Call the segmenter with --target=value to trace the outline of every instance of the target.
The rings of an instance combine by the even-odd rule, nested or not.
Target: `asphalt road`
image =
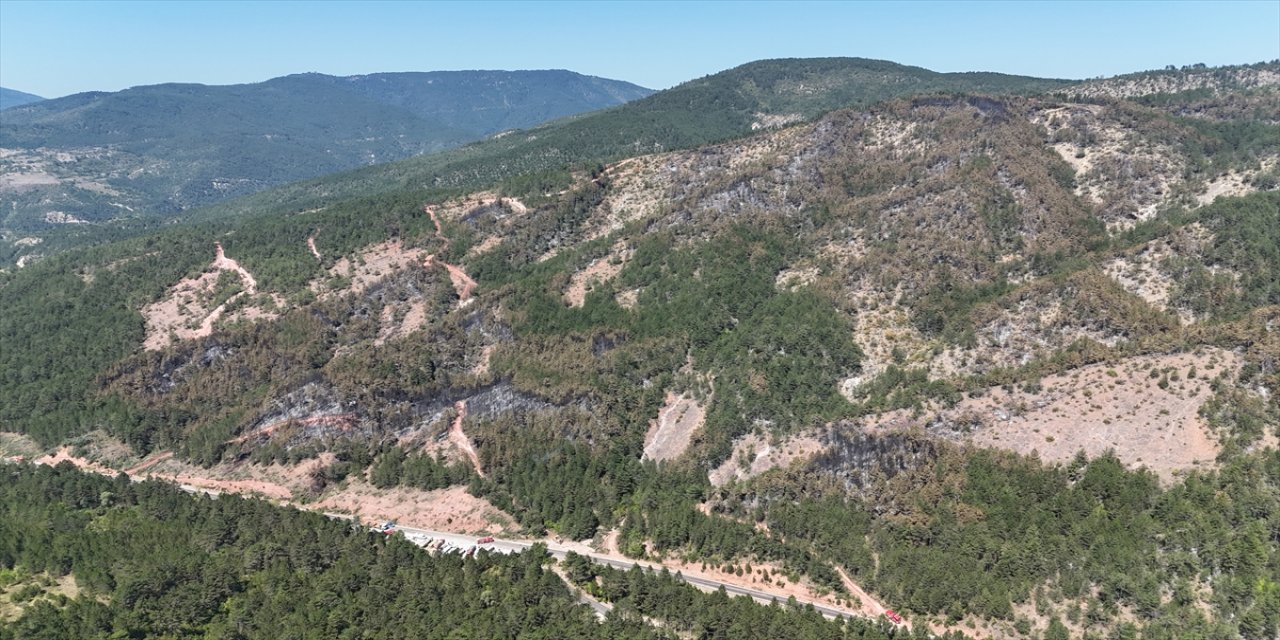
[[[527,550],[536,543],[529,541],[497,539],[490,543],[478,544],[476,536],[406,527],[397,527],[398,531],[417,544],[424,545],[434,539],[443,539],[458,550],[465,550],[473,546],[501,553],[515,553]],[[736,585],[710,579],[686,575],[682,573],[672,573],[695,587],[713,591],[722,588],[729,594],[750,597],[762,603],[787,602],[790,596]],[[637,565],[652,571],[660,571],[665,567],[653,563],[641,562],[579,548],[570,549],[567,545],[562,545],[552,542],[544,542],[550,555],[561,560],[572,550],[601,564],[624,570],[628,570]],[[796,597],[798,604],[812,606],[817,611],[828,618],[846,618],[859,617],[856,613]],[[182,484],[178,484],[180,489],[189,493],[199,493],[217,497],[221,491]],[[586,603],[602,615],[607,609],[607,605],[594,601]],[[344,514],[324,513],[329,517],[337,519],[353,519]],[[1,458],[0,462],[11,462]]]
[[[515,553],[527,550],[533,546],[535,542],[503,539],[495,539],[492,543],[477,544],[477,537],[447,532],[420,529],[400,526],[396,529],[418,545],[424,545],[434,539],[443,539],[449,544],[464,550],[472,546],[500,553]],[[790,596],[680,573],[672,573],[693,586],[712,591],[722,588],[730,595],[746,596],[767,604],[775,601],[785,604]],[[648,570],[661,571],[664,567],[657,564],[637,561],[599,553],[572,549],[598,563],[619,569],[628,570],[638,565]],[[847,618],[858,617],[856,613],[819,603],[797,598],[797,602],[802,605],[810,605],[821,614],[830,618]],[[571,549],[565,546],[550,542],[545,544],[550,555],[558,559],[563,559]]]

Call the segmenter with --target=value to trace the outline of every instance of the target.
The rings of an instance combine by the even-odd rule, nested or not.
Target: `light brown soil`
[[[439,260],[440,265],[445,268],[458,295],[462,307],[471,302],[473,292],[478,284],[459,267]],[[443,235],[441,223],[433,205],[426,205],[422,208],[430,217],[435,227],[435,234],[437,238],[443,241],[446,250],[450,243],[448,239]],[[426,256],[424,260],[424,266],[431,267],[435,262],[434,254]]]
[[[849,590],[853,595],[858,605],[858,610],[868,617],[875,618],[881,616],[887,609],[884,605],[868,593],[859,585],[850,578],[843,568],[836,566],[835,570],[845,588]]]
[[[118,472],[91,460],[73,455],[69,447],[62,446],[53,454],[48,454],[33,461],[37,464],[55,466],[63,462],[68,462],[80,469],[89,472],[110,476],[116,476]]]
[[[474,291],[478,284],[464,272],[460,267],[440,261],[440,264],[447,270],[452,284],[460,300],[460,304],[464,306],[471,302]]]
[[[780,602],[785,602],[786,598],[790,597],[822,604],[854,614],[863,614],[863,605],[856,596],[853,603],[844,602],[833,594],[820,591],[810,584],[803,582],[794,582],[788,579],[780,564],[771,562],[734,562],[735,565],[746,569],[741,576],[708,563],[704,570],[701,561],[687,561],[675,558],[665,558],[657,567],[665,567],[671,571],[743,587],[765,590],[778,595]]]
[[[475,471],[482,477],[487,477],[482,467],[477,454],[469,438],[462,429],[462,425],[467,413],[467,406],[465,401],[457,401],[455,405],[456,416],[452,422],[449,431],[449,439],[458,449],[464,453],[471,462]]]
[[[5,424],[5,430],[0,432],[0,454],[7,457],[20,456],[29,459],[39,456],[44,450],[35,440],[28,436],[9,431],[14,427]]]
[[[733,481],[749,479],[774,468],[786,468],[799,462],[807,460],[822,451],[825,447],[816,435],[803,433],[790,435],[774,445],[767,436],[752,433],[735,440],[733,452],[725,462],[708,473],[708,477],[713,486],[723,486]]]
[[[230,305],[241,297],[254,295],[257,290],[256,279],[236,261],[227,257],[220,243],[215,243],[216,251],[210,270],[195,278],[184,279],[172,287],[164,298],[143,308],[141,312],[144,317],[147,328],[143,348],[147,350],[158,350],[169,344],[171,337],[181,340],[197,339],[211,335],[214,325],[222,316]],[[222,270],[234,271],[240,276],[244,289],[217,307],[209,310],[204,301],[211,294]]]
[[[791,291],[812,284],[817,278],[820,272],[818,268],[810,265],[798,265],[780,271],[775,277],[775,287],[783,291]]]
[[[502,244],[503,238],[495,235],[487,237],[481,242],[471,247],[466,254],[466,258],[472,258],[483,254]]]
[[[851,299],[859,310],[854,319],[854,339],[863,348],[864,356],[858,374],[842,380],[838,388],[839,392],[851,401],[855,401],[855,392],[860,385],[873,379],[901,357],[901,365],[910,366],[924,363],[932,357],[933,342],[925,338],[911,322],[910,313],[903,303],[904,294],[901,287],[892,292],[879,292],[869,283],[864,283],[852,293]]]
[[[330,291],[324,281],[316,280],[309,285],[312,291],[324,297],[342,294],[347,292],[360,293],[389,273],[406,268],[411,264],[423,262],[427,252],[419,248],[408,249],[404,247],[400,240],[396,239],[367,247],[358,254],[356,262],[344,257],[340,259],[328,271],[328,277],[350,277],[350,286],[338,291]]]
[[[321,260],[322,257],[317,248],[315,242],[315,236],[313,235],[307,238],[306,243],[310,251],[317,260]]]
[[[1165,143],[1127,125],[1107,117],[1106,108],[1098,105],[1073,105],[1040,110],[1031,117],[1032,122],[1043,126],[1054,140],[1063,135],[1068,139],[1050,145],[1076,172],[1076,194],[1098,205],[1098,214],[1112,231],[1128,229],[1137,221],[1150,219],[1172,197],[1175,187],[1185,183],[1185,162]],[[1087,146],[1080,146],[1076,140],[1086,131],[1091,140]]]
[[[645,446],[642,458],[647,460],[666,461],[678,458],[689,446],[693,433],[702,427],[705,419],[705,410],[696,400],[684,395],[677,396],[674,392],[668,391],[664,406],[660,409],[657,417],[651,421],[645,440]]]
[[[173,451],[165,451],[158,454],[154,455],[135,465],[125,470],[126,474],[131,476],[140,474],[152,467],[173,457]]]
[[[1168,484],[1185,471],[1212,467],[1220,448],[1197,411],[1211,395],[1209,380],[1224,371],[1233,376],[1242,363],[1237,353],[1207,348],[1203,352],[1134,357],[1117,364],[1094,365],[1042,379],[1039,393],[992,389],[983,397],[963,401],[946,414],[963,421],[977,420],[981,425],[970,437],[975,444],[1011,450],[1024,454],[1038,453],[1042,460],[1067,463],[1081,449],[1092,458],[1110,449],[1129,467],[1146,466]],[[1166,371],[1177,372],[1167,374],[1170,381],[1163,390],[1159,384]],[[1187,378],[1192,366],[1197,370],[1196,378]],[[1159,376],[1152,378],[1150,372],[1154,368]]]
[[[586,267],[571,276],[569,287],[564,294],[564,298],[571,307],[582,307],[586,294],[596,286],[610,281],[620,273],[631,253],[624,243],[614,244],[609,254],[594,261]]]
[[[22,579],[4,589],[0,589],[0,625],[16,620],[20,617],[27,608],[39,602],[52,603],[46,596],[60,595],[73,600],[80,594],[81,590],[73,574],[54,578],[44,573]],[[41,594],[19,603],[15,603],[12,598],[13,593],[32,584],[40,584],[43,580],[52,578],[53,584],[43,588]]]
[[[427,322],[425,301],[417,299],[405,303],[407,309],[398,323],[395,319],[396,306],[389,304],[383,307],[379,321],[379,333],[374,341],[374,345],[382,345],[389,341],[400,339],[425,326]]]
[[[408,488],[378,489],[360,479],[348,478],[339,488],[330,492],[314,503],[296,505],[309,510],[355,514],[367,522],[395,520],[409,526],[460,532],[497,534],[519,530],[514,520],[484,500],[469,495],[464,487],[459,486],[433,491],[424,491]],[[141,461],[134,458],[128,463],[136,472],[132,477],[162,479],[200,490],[255,495],[286,504],[301,496],[306,496],[314,472],[335,462],[337,458],[330,452],[296,465],[228,463],[203,468],[174,459],[166,452]],[[72,455],[69,448],[64,447],[55,453],[38,459],[36,463],[53,465],[67,461],[86,471],[112,476],[118,473],[100,463]],[[104,438],[98,438],[94,445],[111,449],[116,445]]]
[[[620,292],[614,297],[616,301],[621,308],[629,310],[634,309],[638,302],[638,297],[640,293],[641,289],[633,289]]]
[[[144,348],[148,350],[159,350],[169,343],[170,335],[179,340],[186,340],[202,337],[200,333],[204,323],[192,325],[210,315],[213,310],[204,306],[200,300],[211,292],[217,279],[217,272],[207,272],[196,278],[183,280],[169,290],[164,299],[144,307],[142,311],[147,327]]]
[[[287,305],[286,300],[278,293],[269,293],[270,304],[266,306],[252,305],[244,305],[227,315],[225,322],[230,323],[245,321],[252,322],[267,320],[274,320],[280,316],[279,310],[284,309]]]
[[[432,491],[425,491],[400,487],[392,489],[379,489],[361,480],[349,480],[346,487],[309,506],[313,509],[354,514],[369,523],[391,520],[403,525],[418,528],[474,534],[498,534],[519,529],[513,520],[483,499],[471,496],[464,487],[458,486]]]
[[[212,267],[218,270],[231,270],[237,272],[240,276],[245,286],[246,291],[250,296],[257,292],[257,284],[256,280],[249,271],[244,268],[236,261],[227,257],[221,244],[215,242],[216,254]]]

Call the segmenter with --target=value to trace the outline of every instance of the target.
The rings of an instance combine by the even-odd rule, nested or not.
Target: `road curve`
[[[503,539],[494,539],[492,543],[477,544],[477,538],[469,535],[399,526],[397,530],[416,543],[423,544],[433,539],[442,539],[456,547],[465,548],[473,546],[499,553],[516,553],[528,550],[536,543],[532,541]],[[773,602],[787,603],[791,596],[736,585],[703,577],[687,575],[679,572],[671,574],[696,587],[712,591],[722,588],[729,594],[749,597],[766,604]],[[546,546],[549,554],[558,559],[563,559],[570,550],[589,558],[595,562],[625,571],[637,566],[652,571],[671,570],[664,565],[604,554],[573,549],[551,542],[540,542]],[[838,608],[796,597],[797,604],[811,606],[821,614],[829,618],[844,618],[865,617],[857,612]]]

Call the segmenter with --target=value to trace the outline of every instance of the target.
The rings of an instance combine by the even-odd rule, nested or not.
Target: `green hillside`
[[[7,88],[0,87],[0,110],[32,103],[44,100],[42,97],[35,95]]]
[[[204,215],[211,218],[274,207],[306,209],[339,199],[397,189],[475,189],[519,176],[548,172],[540,180],[559,185],[565,170],[645,153],[688,148],[743,136],[775,122],[799,122],[838,108],[865,107],[894,97],[956,92],[1006,94],[1027,94],[1069,87],[1073,82],[989,73],[940,73],[885,61],[851,58],[767,60],[755,62],[689,82],[612,109],[555,122],[470,145],[456,150],[375,166],[315,181],[303,182],[209,210]]]
[[[848,606],[866,596],[902,613],[916,626],[1015,638],[1273,638],[1280,626],[1280,557],[1270,535],[1280,515],[1280,332],[1280,178],[1280,93],[1266,68],[1230,67],[1232,83],[1208,84],[1221,70],[1186,69],[1132,100],[1085,93],[1013,94],[1041,81],[977,75],[949,76],[880,63],[818,60],[753,63],[625,105],[439,154],[296,184],[210,209],[154,232],[60,254],[0,275],[0,428],[122,470],[147,460],[158,477],[269,481],[296,504],[391,495],[427,502],[449,486],[506,513],[523,535],[583,541],[654,562],[718,571],[764,587],[803,588]],[[813,84],[856,68],[877,98],[849,109]],[[625,600],[617,574],[578,566],[572,581]],[[892,73],[920,80],[919,94],[889,96]],[[794,113],[806,120],[749,131],[764,116]],[[1072,91],[1130,92],[1096,80]],[[947,82],[979,82],[989,93],[968,93]]]
[[[469,71],[465,72],[393,73],[342,78],[317,74],[288,76],[254,84],[222,86],[171,84],[136,87],[115,93],[83,93],[6,110],[0,120],[0,146],[16,151],[0,159],[0,170],[15,177],[0,186],[1,228],[8,234],[57,240],[59,225],[77,221],[95,226],[151,220],[291,182],[361,166],[445,150],[501,131],[615,105],[648,95],[650,91],[628,83],[560,71]]]

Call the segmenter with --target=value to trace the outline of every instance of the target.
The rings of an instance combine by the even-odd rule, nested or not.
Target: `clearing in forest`
[[[644,452],[642,458],[646,460],[666,461],[678,458],[688,448],[693,433],[702,426],[705,418],[705,410],[697,401],[685,395],[677,395],[673,392],[668,391],[665,402],[658,415],[650,424],[650,428],[646,436]]]

